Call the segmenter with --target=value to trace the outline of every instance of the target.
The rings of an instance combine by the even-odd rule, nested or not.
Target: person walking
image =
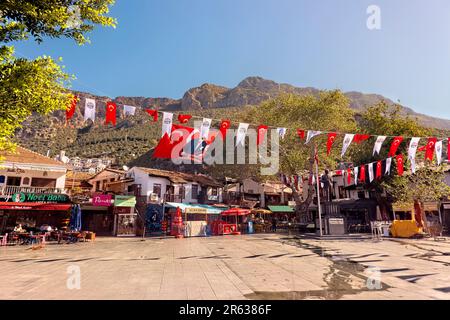
[[[272,231],[275,232],[277,231],[277,221],[276,217],[273,217],[272,220]]]

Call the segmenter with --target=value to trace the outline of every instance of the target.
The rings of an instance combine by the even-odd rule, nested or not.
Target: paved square
[[[43,248],[34,250],[26,246],[0,247],[0,299],[254,299],[450,299],[450,241],[438,242],[431,240],[385,240],[377,243],[369,239],[324,240],[304,239],[272,234],[252,235],[178,239],[169,238],[165,239],[148,238],[144,241],[138,238],[99,238],[93,243],[66,244],[62,245],[50,244]],[[80,270],[80,289],[69,289],[66,283],[72,284],[76,270]]]

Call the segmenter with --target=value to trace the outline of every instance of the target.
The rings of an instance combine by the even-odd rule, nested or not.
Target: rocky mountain
[[[23,125],[16,135],[16,141],[32,150],[46,154],[49,150],[51,155],[58,154],[60,150],[66,150],[67,156],[93,157],[116,157],[118,164],[126,164],[137,160],[156,144],[160,134],[160,127],[153,125],[144,109],[157,107],[161,111],[185,111],[195,115],[216,118],[228,118],[238,121],[239,113],[244,107],[257,105],[282,93],[291,93],[301,95],[317,95],[320,90],[309,87],[297,87],[287,84],[279,83],[259,77],[249,77],[241,81],[234,89],[212,84],[205,84],[188,90],[181,99],[142,97],[117,97],[112,100],[120,104],[132,105],[137,107],[135,116],[126,117],[121,113],[124,108],[118,108],[118,122],[115,127],[103,126],[106,102],[111,98],[92,95],[88,93],[76,92],[80,99],[74,118],[69,126],[65,125],[65,111],[59,111],[49,116],[32,116]],[[383,100],[390,104],[394,103],[381,95],[356,92],[346,92],[351,107],[358,112]],[[424,126],[445,130],[450,130],[450,120],[437,118],[417,113],[406,107],[402,107],[403,113],[417,118]],[[86,98],[95,98],[97,106],[97,121],[85,123],[83,119],[84,106]]]

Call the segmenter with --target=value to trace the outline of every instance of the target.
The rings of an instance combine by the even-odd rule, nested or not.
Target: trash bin
[[[344,217],[327,217],[326,219],[328,235],[342,235],[346,234],[345,224],[345,220]]]

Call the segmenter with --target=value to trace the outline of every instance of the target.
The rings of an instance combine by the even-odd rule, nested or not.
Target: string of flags
[[[403,156],[397,154],[399,147],[406,139],[410,139],[407,159],[410,163],[412,172],[415,173],[416,169],[416,157],[417,151],[421,151],[425,152],[425,161],[432,161],[435,154],[438,165],[442,164],[443,143],[447,139],[447,150],[448,154],[447,158],[450,162],[450,138],[425,137],[413,137],[378,135],[332,132],[312,130],[296,129],[297,136],[308,145],[316,136],[327,134],[327,140],[326,146],[328,157],[334,144],[339,135],[343,135],[343,142],[341,152],[341,157],[344,157],[352,143],[359,144],[373,137],[376,137],[373,149],[373,156],[380,154],[381,149],[388,138],[392,139],[389,148],[388,157],[403,161]],[[231,126],[231,121],[227,119],[221,120],[194,116],[186,114],[177,114],[177,119],[179,123],[183,125],[189,122],[193,118],[203,119],[200,128],[195,129],[184,126],[179,126],[174,124],[174,114],[170,112],[163,112],[156,109],[146,109],[147,114],[153,119],[153,122],[157,122],[160,114],[162,117],[162,128],[161,141],[171,144],[171,148],[180,143],[184,140],[186,143],[194,139],[192,135],[198,133],[200,141],[196,147],[204,147],[213,141],[217,135],[210,130],[213,121],[220,121],[219,131],[223,139],[226,137],[227,131]],[[245,138],[250,125],[257,127],[257,145],[260,145],[266,138],[269,128],[276,128],[281,139],[283,140],[289,128],[281,127],[274,127],[261,124],[256,126],[248,123],[239,123],[236,135],[236,146],[245,146]],[[118,107],[116,102],[108,100],[100,100],[106,102],[105,119],[105,125],[111,124],[116,125],[116,119]],[[85,98],[84,120],[96,121],[96,99]],[[80,100],[76,95],[69,105],[66,110],[66,121],[68,122],[73,117],[77,105]],[[123,104],[123,112],[125,116],[130,115],[135,115],[136,107]],[[179,135],[178,140],[174,142],[171,138],[174,131],[180,131],[181,129],[186,130],[191,136]],[[419,148],[419,143],[422,139],[427,141],[425,146]],[[369,179],[374,175],[370,166],[368,170]],[[167,156],[167,150],[162,153]]]

